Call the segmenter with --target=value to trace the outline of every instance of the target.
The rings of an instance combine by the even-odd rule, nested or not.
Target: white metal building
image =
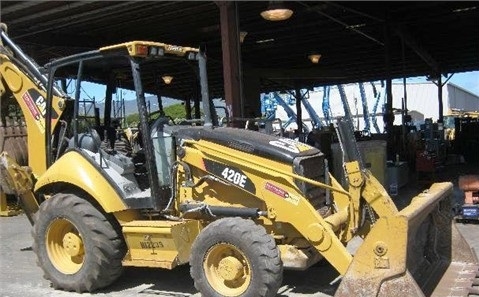
[[[438,120],[439,107],[438,98],[438,88],[433,82],[426,82],[422,83],[407,83],[406,87],[407,101],[407,108],[409,113],[413,119],[413,123],[417,125],[422,124],[425,118],[432,118],[434,122]],[[443,88],[443,105],[444,115],[450,114],[452,110],[469,111],[479,111],[479,96],[451,83],[447,83]],[[363,83],[364,86],[369,114],[373,113],[375,104],[377,103],[377,124],[380,128],[380,132],[384,132],[384,124],[382,116],[382,108],[385,103],[385,88],[382,88],[380,82],[374,82],[378,95],[375,99],[372,83]],[[359,84],[352,84],[344,85],[344,89],[348,100],[352,116],[353,115],[356,128],[360,130],[364,129],[363,110],[360,92]],[[393,83],[393,109],[395,109],[395,125],[401,125],[401,112],[404,95],[404,88],[402,83]],[[337,86],[331,86],[330,93],[330,109],[333,117],[344,116],[344,111]],[[323,88],[321,87],[309,92],[309,101],[321,119],[325,119],[322,108],[323,96]],[[282,107],[278,104],[276,116],[284,121],[289,118]],[[303,107],[302,113],[304,122],[311,128],[310,118],[304,106]],[[294,123],[287,128],[296,129],[296,124]],[[371,132],[377,133],[372,124],[371,122]],[[291,108],[295,110],[294,104]]]

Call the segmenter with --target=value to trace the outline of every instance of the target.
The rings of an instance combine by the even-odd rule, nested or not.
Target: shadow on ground
[[[191,278],[189,272],[189,265],[183,265],[172,270],[147,268],[126,268],[123,275],[111,286],[97,293],[109,294],[107,295],[128,291],[132,294],[144,295],[173,296],[177,297],[184,296],[199,296]],[[337,288],[337,284],[331,285],[329,284],[339,276],[331,265],[323,261],[304,271],[285,271],[283,279],[283,285],[276,296],[281,297],[291,296],[295,294],[318,294],[314,296],[332,296]]]

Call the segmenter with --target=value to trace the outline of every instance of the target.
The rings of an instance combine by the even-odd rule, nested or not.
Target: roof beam
[[[365,33],[360,30],[355,28],[348,24],[347,24],[340,20],[325,13],[321,10],[323,8],[320,6],[309,6],[309,5],[302,2],[299,2],[300,4],[309,9],[341,25],[345,28],[357,33],[362,36],[382,46],[384,46],[383,42]]]
[[[329,1],[325,1],[325,3],[334,7],[342,9],[356,14],[361,16],[366,17],[379,22],[384,22],[384,19],[377,17],[372,15],[349,7],[344,5],[341,5],[335,2]]]
[[[9,14],[10,13],[19,11],[38,5],[42,4],[41,1],[25,1],[5,7],[4,8],[3,6],[1,10],[3,15]]]
[[[9,21],[9,25],[12,24],[16,24],[24,22],[28,22],[28,21],[37,19],[41,17],[47,16],[53,14],[62,12],[89,4],[93,1],[82,1],[80,2],[74,2],[51,9],[46,10],[22,17],[13,19],[14,20]]]
[[[344,79],[348,77],[344,75],[344,72],[338,71],[330,71],[311,69],[282,69],[260,68],[250,68],[262,78],[277,79],[320,79],[325,78],[329,79],[333,78],[338,79]]]
[[[120,13],[120,8],[129,9],[129,5],[131,7],[132,3],[128,1],[129,2],[121,2],[115,3],[105,7],[98,8],[88,11],[82,13],[78,13],[72,16],[68,15],[62,18],[56,18],[56,19],[41,23],[42,28],[38,29],[38,23],[34,26],[32,25],[29,32],[21,35],[15,36],[18,39],[34,35],[45,32],[59,30],[57,29],[68,27],[73,27],[74,24],[91,22],[91,18],[102,18],[104,19],[112,15]],[[147,3],[148,4],[137,4],[140,5],[152,5]]]
[[[428,51],[419,44],[416,41],[410,33],[403,28],[398,26],[393,26],[393,28],[396,33],[406,45],[412,49],[426,64],[430,66],[435,73],[440,73],[439,63],[432,57]]]

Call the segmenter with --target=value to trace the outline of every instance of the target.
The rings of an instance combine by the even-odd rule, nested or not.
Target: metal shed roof
[[[291,19],[280,22],[270,22],[261,18],[260,13],[269,3],[264,1],[238,1],[239,30],[247,32],[247,36],[241,46],[241,57],[245,75],[252,73],[261,77],[260,91],[292,87],[293,83],[298,83],[303,87],[362,81],[369,81],[393,77],[428,75],[437,71],[448,73],[479,70],[479,6],[477,2],[442,1],[376,2],[340,2],[298,1],[284,3],[295,11]],[[215,97],[223,97],[223,80],[219,7],[215,2],[205,1],[1,1],[1,21],[9,25],[9,36],[42,65],[50,59],[129,40],[151,40],[197,47],[202,44],[207,48],[209,63],[210,94]],[[184,79],[175,81],[170,93],[181,99],[191,95],[191,79],[184,75]],[[306,57],[315,51],[323,56],[318,64],[312,64]],[[389,42],[391,64],[389,70],[385,61],[387,38]],[[178,67],[171,65],[169,72],[174,73]]]

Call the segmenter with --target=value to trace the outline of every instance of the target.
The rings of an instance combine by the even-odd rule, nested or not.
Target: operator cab
[[[47,161],[48,167],[70,152],[79,153],[92,163],[111,183],[122,196],[126,204],[133,208],[151,209],[160,210],[166,205],[172,194],[171,182],[176,156],[175,141],[170,126],[170,119],[164,116],[161,105],[161,99],[158,103],[159,110],[150,114],[151,100],[146,100],[147,95],[155,93],[161,98],[162,91],[166,86],[158,80],[165,68],[177,70],[176,79],[189,80],[197,78],[196,74],[184,75],[192,70],[191,64],[205,65],[205,57],[198,49],[167,45],[162,43],[134,41],[55,60],[45,66],[46,69],[54,69],[50,73],[51,81],[59,81],[65,73],[70,77],[76,73],[72,82],[75,100],[69,100],[69,112],[63,112],[59,125],[53,126],[47,122],[46,131],[51,130],[49,144]],[[124,103],[112,100],[114,92],[125,90],[134,90],[138,117],[133,125],[139,129],[138,134],[126,133],[127,126],[119,127],[110,133],[114,137],[107,137],[105,127],[111,127],[115,120],[125,118],[125,114],[119,113],[118,105]],[[100,115],[100,108],[93,102],[89,107],[82,93],[84,81],[109,81],[106,89],[103,115]],[[142,143],[134,150],[130,149],[135,137],[140,138]],[[47,101],[47,107],[52,104],[53,89],[49,89]],[[122,140],[122,146],[129,150],[125,153],[121,153],[117,141]],[[159,113],[159,117],[152,121],[149,115]],[[150,137],[138,137],[139,133]],[[113,140],[111,145],[106,141]]]

